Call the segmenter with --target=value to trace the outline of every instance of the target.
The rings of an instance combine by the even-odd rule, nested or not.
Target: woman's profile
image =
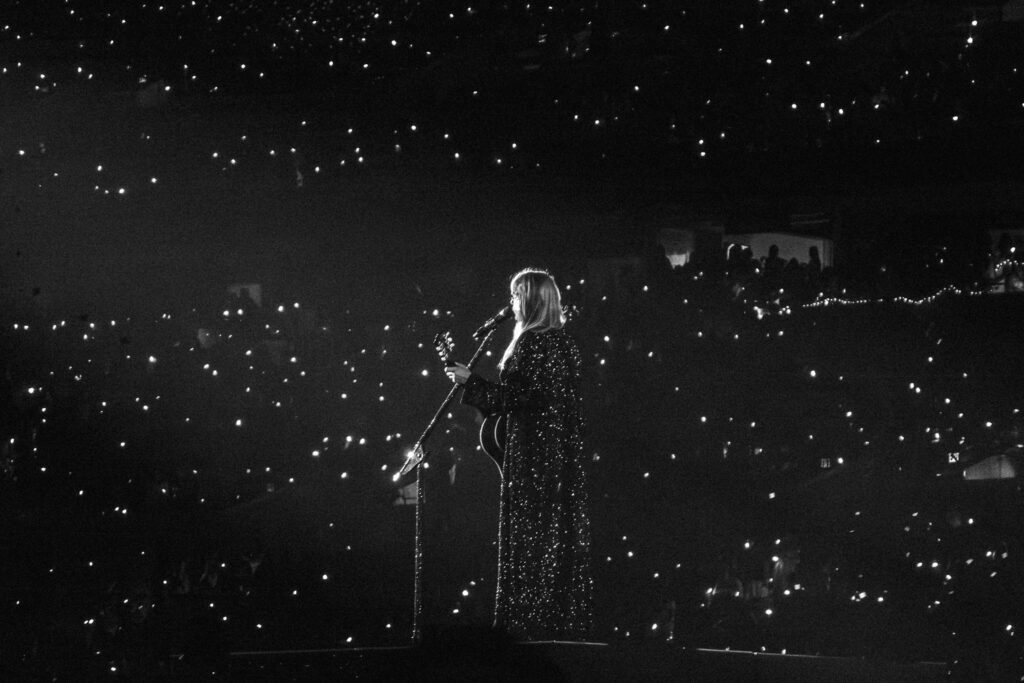
[[[510,291],[516,322],[514,334],[499,364],[499,381],[489,382],[460,364],[447,367],[448,376],[465,387],[461,402],[476,407],[485,415],[505,415],[506,422],[499,518],[498,578],[496,595],[495,626],[517,637],[530,640],[583,640],[591,633],[593,593],[590,557],[591,538],[582,441],[583,420],[579,387],[581,360],[577,343],[566,331],[560,293],[554,278],[544,270],[526,269],[511,277]]]

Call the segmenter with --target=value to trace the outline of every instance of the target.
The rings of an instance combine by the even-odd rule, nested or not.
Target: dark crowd
[[[1021,676],[1022,525],[1022,266],[1018,205],[1024,21],[1016,4],[801,1],[496,3],[198,0],[139,3],[12,0],[0,23],[0,423],[0,651],[4,672],[27,678],[194,678],[224,674],[230,652],[407,644],[411,628],[414,491],[392,477],[449,386],[432,346],[435,334],[451,331],[461,360],[472,355],[471,332],[507,300],[503,271],[545,266],[557,276],[581,352],[595,571],[595,638],[627,645],[640,641],[763,652],[943,662],[960,681]],[[493,614],[499,474],[478,449],[474,411],[453,405],[429,443],[423,601],[429,629],[486,628]],[[698,207],[765,203],[776,216],[802,209],[800,195],[856,204],[835,252],[761,253],[726,233],[672,269],[656,236],[626,219],[606,236],[590,229],[623,206],[668,201]],[[907,225],[904,217],[927,209],[958,218]],[[501,334],[480,369],[493,379]],[[750,233],[779,228],[750,218]]]
[[[1021,466],[1020,315],[1012,237],[1006,237],[973,270],[941,250],[868,279],[820,265],[812,252],[804,262],[758,259],[739,245],[712,250],[673,270],[653,241],[630,256],[569,261],[557,272],[585,361],[586,436],[593,515],[597,637],[615,641],[650,640],[758,651],[944,661],[960,676],[1001,675],[1020,669],[1021,501],[1018,478],[966,479],[964,470],[997,456],[1015,474]],[[444,328],[463,341],[480,321],[417,301],[406,310],[336,309],[330,301],[290,301],[250,283],[191,307],[127,320],[92,318],[43,319],[30,307],[12,303],[3,313],[3,464],[4,560],[5,650],[19,668],[34,675],[170,675],[222,669],[229,651],[407,643],[411,617],[413,493],[391,477],[447,387],[430,342]],[[488,626],[493,604],[497,473],[476,446],[474,414],[454,407],[433,439],[426,540],[425,601],[429,627]],[[916,282],[929,277],[946,285],[918,298],[888,291],[897,276]]]

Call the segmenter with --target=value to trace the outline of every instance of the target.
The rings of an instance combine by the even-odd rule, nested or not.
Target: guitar
[[[481,448],[496,464],[500,472],[502,467],[506,429],[506,418],[503,414],[486,416],[481,426],[478,437]],[[451,356],[455,347],[450,332],[446,331],[434,336],[434,345],[443,365],[454,365]]]

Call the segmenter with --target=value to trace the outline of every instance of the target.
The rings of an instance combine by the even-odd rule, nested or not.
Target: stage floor
[[[945,662],[894,662],[844,658],[688,648],[663,642],[605,644],[568,642],[505,643],[473,636],[461,642],[456,639],[422,646],[250,652],[230,653],[228,679],[235,681],[306,681],[310,680],[425,681],[563,681],[573,683],[587,681],[824,681],[861,682],[897,681],[918,682],[947,680]]]

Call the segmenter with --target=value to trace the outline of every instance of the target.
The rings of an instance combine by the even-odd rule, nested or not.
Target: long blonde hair
[[[516,322],[513,336],[498,365],[500,369],[504,368],[522,334],[530,330],[543,331],[551,329],[561,329],[566,322],[566,318],[562,308],[560,292],[553,276],[543,269],[525,268],[512,276],[510,283],[510,292],[513,297],[518,293],[521,299],[520,303],[523,313],[523,320]]]

